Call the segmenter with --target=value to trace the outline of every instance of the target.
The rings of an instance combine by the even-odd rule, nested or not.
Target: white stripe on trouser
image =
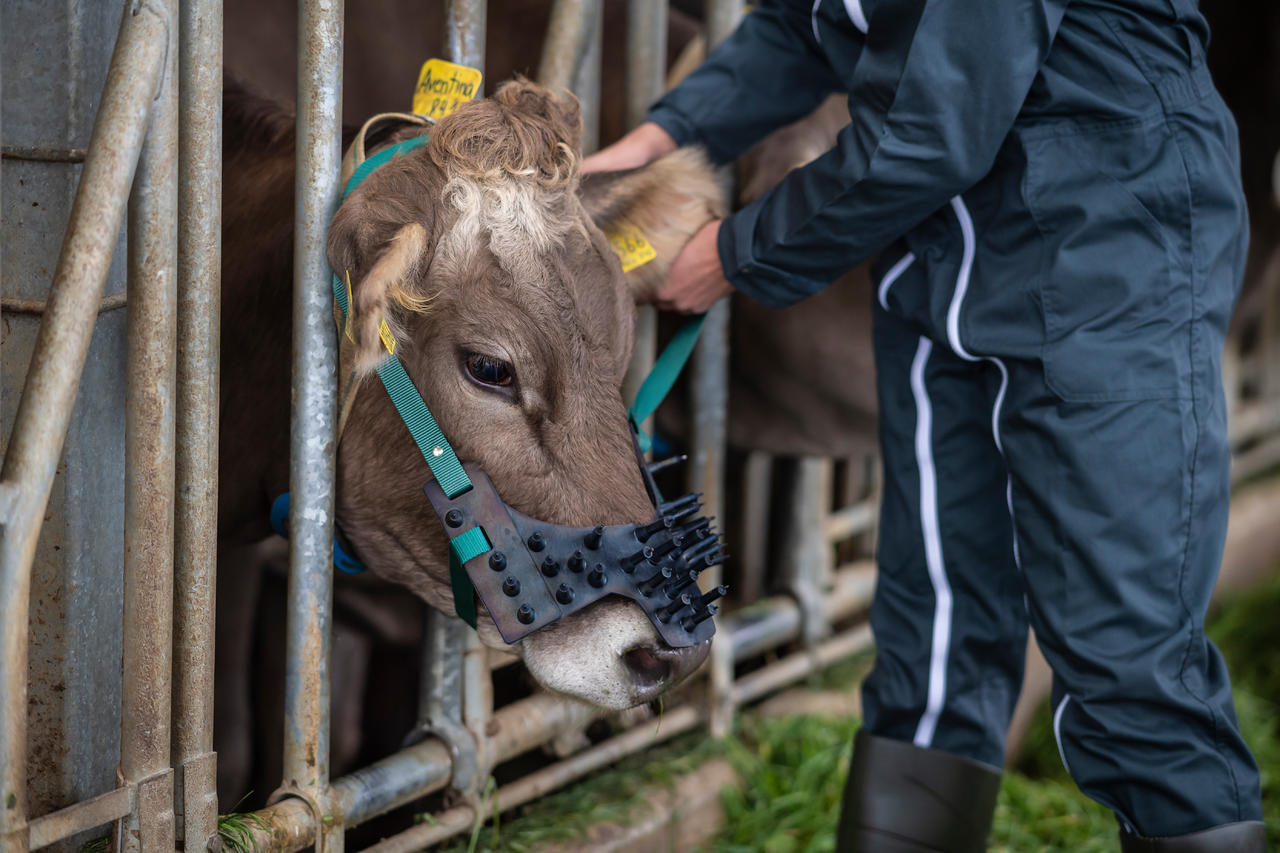
[[[932,348],[932,341],[921,336],[911,369],[910,381],[917,412],[915,448],[919,473],[920,497],[920,514],[928,573],[935,597],[935,607],[926,708],[918,724],[913,741],[917,746],[930,747],[945,698],[947,661],[950,641],[952,613],[952,594],[945,571],[938,518],[936,476],[931,442],[932,420],[931,403],[925,386],[924,373]]]
[[[882,308],[887,311],[887,297],[889,289],[892,285],[910,266],[916,258],[912,252],[908,252],[886,272],[878,287],[878,300]]]
[[[972,218],[961,196],[952,197],[951,205],[961,229],[963,241],[962,259],[947,316],[947,334],[952,350],[963,359],[970,361],[986,360],[996,365],[1001,375],[1001,383],[992,409],[991,425],[994,441],[999,452],[1004,458],[1004,450],[1000,432],[999,420],[1009,381],[1009,373],[1007,367],[1001,359],[993,356],[976,356],[968,352],[961,342],[959,331],[959,320],[963,301],[968,289],[976,248],[976,236]],[[1012,475],[1006,475],[1006,503],[1012,527],[1012,547],[1015,564],[1020,572],[1022,568],[1020,557],[1012,499]]]
[[[860,1],[861,0],[844,0],[844,5],[847,13],[852,23],[861,33],[866,34],[868,31],[868,23]]]
[[[1071,699],[1071,694],[1064,694],[1055,711],[1053,717],[1053,732],[1063,766],[1070,776],[1070,769],[1063,748],[1063,744],[1061,734],[1061,719],[1068,703]]]

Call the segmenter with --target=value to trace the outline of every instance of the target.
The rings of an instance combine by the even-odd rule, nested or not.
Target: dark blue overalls
[[[875,337],[885,484],[872,622],[879,654],[863,691],[869,732],[998,766],[1020,683],[1028,622],[1054,671],[1053,722],[1063,762],[1083,791],[1112,809],[1131,832],[1163,837],[1260,817],[1259,773],[1238,732],[1226,668],[1202,630],[1227,526],[1229,460],[1219,358],[1243,271],[1247,231],[1234,124],[1204,68],[1207,29],[1192,0],[764,0],[692,76],[655,106],[649,116],[683,144],[703,144],[717,160],[730,161],[772,129],[803,116],[831,91],[849,91],[852,119],[832,150],[726,221],[718,244],[724,270],[736,288],[774,307],[794,303],[877,252]]]

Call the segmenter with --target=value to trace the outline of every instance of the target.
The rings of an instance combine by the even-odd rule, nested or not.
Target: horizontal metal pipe
[[[145,2],[124,14],[63,243],[0,476],[16,495],[0,543],[0,636],[0,803],[0,844],[19,853],[26,849],[27,646],[31,564],[115,245],[123,222],[127,198],[165,60],[169,23],[162,11]]]
[[[741,678],[733,686],[734,705],[743,705],[800,680],[813,673],[872,646],[873,642],[869,624],[863,623],[850,630],[818,644],[813,651],[807,650],[794,653],[771,665]]]
[[[9,314],[42,315],[48,310],[48,300],[40,299],[24,299],[13,297],[0,298],[0,313]],[[104,313],[125,307],[127,303],[127,296],[125,292],[104,296],[99,303],[97,313]]]
[[[652,727],[642,724],[572,757],[535,772],[498,790],[496,797],[496,811],[502,813],[542,796],[576,779],[638,751],[676,736],[695,727],[702,717],[693,706],[684,706],[666,715]],[[474,826],[476,813],[468,806],[461,806],[437,815],[434,823],[417,825],[366,849],[365,853],[412,853],[448,839]]]
[[[745,660],[773,649],[800,636],[802,628],[802,613],[796,602],[788,597],[778,595],[727,616],[722,623],[722,630],[731,636],[735,660]],[[833,586],[824,596],[825,623],[831,625],[849,617],[868,606],[874,590],[875,568],[872,563],[863,561],[840,569],[833,573]]]
[[[827,542],[837,542],[872,530],[878,518],[878,507],[875,501],[865,501],[844,507],[829,514],[823,521],[823,532]]]
[[[29,847],[33,850],[49,845],[84,831],[107,824],[126,815],[132,810],[135,788],[127,785],[32,820],[29,825]]]

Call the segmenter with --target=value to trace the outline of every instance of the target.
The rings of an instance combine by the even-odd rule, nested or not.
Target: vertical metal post
[[[133,14],[126,9],[109,69],[84,166],[14,424],[0,479],[0,504],[4,504],[4,528],[0,543],[0,634],[0,847],[19,853],[26,850],[27,788],[27,650],[31,568],[37,541],[113,253],[123,220],[127,197],[163,68],[169,26],[161,11],[145,3]]]
[[[290,482],[292,499],[287,622],[283,785],[277,795],[293,794],[306,800],[313,810],[325,815],[329,787],[330,655],[332,608],[336,338],[333,331],[330,274],[324,251],[327,229],[338,204],[341,151],[341,89],[343,0],[299,0],[298,71],[293,327],[293,393]],[[316,848],[327,853],[341,850],[343,838],[341,820],[321,820]]]
[[[177,836],[188,850],[201,850],[217,830],[216,757],[212,749],[215,586],[217,538],[220,274],[221,270],[222,0],[182,0],[179,69],[179,126],[178,347],[174,534],[175,538],[174,763],[176,770]]]
[[[153,105],[129,204],[125,467],[126,475],[122,693],[121,782],[139,786],[133,812],[120,821],[117,846],[125,851],[169,851],[175,847],[170,748],[173,588],[174,413],[176,374],[178,106],[177,60],[178,0],[156,0],[168,22],[169,42],[163,78]]]
[[[832,463],[828,458],[805,456],[795,460],[795,475],[790,484],[792,492],[786,503],[789,508],[786,538],[783,548],[783,565],[786,587],[797,600],[802,618],[802,637],[807,651],[813,656],[827,629],[825,611],[825,580],[830,574],[832,546],[828,541],[824,521],[830,507],[832,483]]]
[[[555,91],[571,88],[576,80],[578,71],[584,64],[596,26],[595,18],[601,9],[600,0],[555,0],[548,26],[537,77],[541,84]]]
[[[634,127],[643,121],[650,105],[661,95],[664,83],[667,48],[667,6],[663,0],[628,0],[627,39],[626,51],[627,67],[627,127]],[[635,342],[631,360],[623,384],[623,400],[632,400],[655,361],[657,342],[657,310],[651,306],[640,306],[637,311]],[[651,424],[641,426],[652,433]]]
[[[487,25],[487,3],[483,0],[446,0],[446,44],[447,58],[452,62],[478,69],[483,71],[485,60],[485,44]]]
[[[584,12],[591,22],[587,35],[586,49],[574,73],[571,88],[580,100],[583,127],[582,148],[585,155],[598,149],[600,124],[601,69],[603,43],[603,0],[590,0],[593,8]]]
[[[692,399],[693,422],[691,462],[689,476],[691,490],[704,492],[708,515],[725,518],[723,490],[728,390],[729,299],[723,299],[708,311],[699,343],[693,356]],[[733,707],[732,692],[733,660],[731,643],[712,643],[710,670],[712,701],[710,729],[713,736],[726,736],[732,728]],[[743,10],[743,0],[707,0],[706,15],[708,53],[736,27]],[[704,573],[701,581],[704,589],[720,583],[721,571],[719,566]]]

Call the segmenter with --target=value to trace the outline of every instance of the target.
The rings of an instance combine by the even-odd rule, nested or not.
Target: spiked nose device
[[[657,511],[648,523],[583,527],[562,526],[531,518],[504,504],[485,472],[472,463],[463,463],[473,488],[451,499],[434,480],[423,489],[451,538],[478,527],[492,548],[464,562],[467,576],[508,645],[611,594],[632,600],[645,612],[664,641],[671,647],[687,647],[708,640],[714,632],[715,601],[727,592],[723,585],[703,594],[696,584],[700,572],[725,560],[723,543],[707,518],[702,517],[699,494],[663,502],[652,484],[651,472],[665,463],[642,467]]]

